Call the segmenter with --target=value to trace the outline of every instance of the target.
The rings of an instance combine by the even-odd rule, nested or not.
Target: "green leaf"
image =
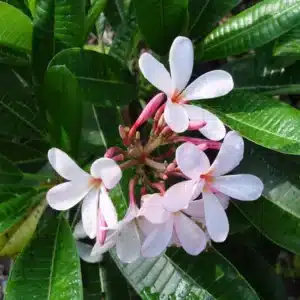
[[[53,66],[48,69],[45,77],[45,81],[43,89],[43,98],[50,128],[50,132],[53,144],[76,156],[77,154],[81,134],[82,114],[82,97],[78,85],[77,80],[73,74],[64,66]]]
[[[263,93],[269,95],[300,94],[300,75],[299,70],[300,64],[296,63],[291,66],[283,68],[277,68],[263,64],[259,60],[257,56],[247,58],[231,62],[223,66],[223,69],[227,71],[232,75],[234,82],[234,87],[236,91],[250,91]]]
[[[77,79],[80,87],[86,100],[103,107],[128,104],[131,100],[136,98],[136,85],[133,77],[125,67],[116,59],[110,56],[92,51],[75,48],[62,51],[55,56],[49,66],[60,65],[65,65],[74,75]]]
[[[22,52],[29,53],[31,52],[32,26],[31,20],[24,14],[16,8],[4,2],[0,2],[0,47],[8,47]]]
[[[133,3],[135,7],[138,25],[149,47],[158,53],[162,55],[167,53],[173,40],[180,34],[186,22],[188,13],[188,0],[133,0]]]
[[[26,0],[24,1],[30,11],[32,16],[34,17],[36,12],[36,6],[37,0]]]
[[[239,4],[240,0],[227,0],[223,1],[213,0],[189,0],[189,31],[192,38],[198,39],[205,36],[213,27],[216,23],[220,20],[237,5]]]
[[[6,64],[12,66],[26,66],[30,65],[30,55],[21,51],[16,50],[8,47],[2,46],[0,48],[0,63],[2,64]]]
[[[26,294],[26,298],[37,299],[66,300],[64,299],[83,300],[80,267],[79,260],[75,243],[71,230],[66,220],[61,216],[55,216],[49,212],[42,220],[35,236],[30,243],[19,256],[15,262],[8,281],[6,292],[6,300],[17,300],[22,299]]]
[[[23,1],[25,0],[5,0],[1,2],[5,2],[13,6],[22,11],[22,12],[30,17],[30,12],[27,7],[27,6],[24,2],[28,1],[27,0]]]
[[[283,102],[263,95],[246,92],[234,91],[227,95],[213,100],[198,101],[198,104],[207,108],[218,116],[231,128],[238,131],[246,138],[258,144],[273,150],[289,154],[300,154],[300,133],[298,129],[300,126],[300,112]]]
[[[236,55],[263,45],[277,38],[300,23],[300,0],[265,0],[253,6],[234,17],[230,18],[227,22],[217,28],[206,37],[203,43],[199,44],[196,49],[196,54],[203,59],[207,60],[211,59],[224,58],[231,55]]]
[[[1,155],[0,156],[0,180],[1,184],[11,184],[19,182],[22,178],[22,174],[20,170],[10,161],[5,157]]]

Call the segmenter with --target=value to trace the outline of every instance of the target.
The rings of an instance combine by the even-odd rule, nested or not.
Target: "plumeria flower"
[[[215,193],[219,192],[235,199],[245,201],[257,200],[261,196],[263,189],[263,183],[257,176],[246,174],[223,176],[238,166],[243,157],[244,147],[244,143],[242,138],[237,132],[231,131],[226,136],[218,154],[214,162],[211,166],[206,154],[194,145],[190,143],[186,143],[177,148],[176,155],[176,160],[181,171],[197,185],[197,192],[202,191],[203,205],[202,201],[194,202],[192,210],[199,210],[199,212],[204,208],[205,223],[211,239],[217,242],[221,242],[225,240],[229,231],[229,222],[225,211],[218,197]]]
[[[90,174],[81,169],[66,153],[56,148],[51,148],[48,153],[49,162],[58,174],[68,181],[55,186],[49,190],[46,197],[49,204],[53,209],[60,210],[67,210],[79,203],[83,198],[82,209],[82,222],[84,230],[88,236],[92,239],[96,237],[97,229],[97,217],[99,207],[108,226],[111,227],[116,226],[118,221],[115,208],[106,190],[114,188],[121,178],[122,174],[121,170],[114,160],[107,158],[102,158],[98,159],[91,165]]]
[[[191,40],[185,37],[178,36],[174,41],[171,47],[169,55],[170,73],[166,70],[166,68],[149,53],[143,53],[139,60],[139,66],[145,78],[150,82],[158,89],[164,92],[168,97],[164,114],[165,121],[174,132],[181,133],[188,129],[189,121],[205,121],[207,125],[199,129],[203,135],[212,140],[220,140],[225,136],[226,132],[224,125],[217,117],[208,111],[197,106],[189,105],[185,103],[192,100],[207,99],[223,96],[230,92],[233,88],[233,80],[230,74],[222,70],[211,71],[199,77],[186,87],[190,79],[192,73],[194,56],[193,46]]]
[[[197,255],[205,249],[207,242],[207,236],[199,226],[182,212],[183,210],[188,208],[193,192],[194,185],[186,182],[181,182],[174,185],[167,190],[163,196],[156,194],[151,195],[143,204],[140,211],[140,215],[144,216],[147,220],[156,225],[152,231],[147,235],[142,246],[141,252],[144,257],[154,257],[159,255],[170,245],[182,246],[186,252],[192,255]]]

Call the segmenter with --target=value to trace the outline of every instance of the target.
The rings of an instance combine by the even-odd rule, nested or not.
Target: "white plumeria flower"
[[[81,169],[66,153],[56,148],[51,148],[48,153],[49,162],[58,174],[68,181],[55,186],[49,190],[46,197],[49,204],[53,209],[60,210],[67,210],[79,203],[83,198],[82,209],[82,221],[84,230],[88,236],[92,239],[96,237],[97,229],[97,219],[98,209],[99,207],[108,226],[111,227],[116,226],[118,221],[115,208],[108,194],[106,189],[113,189],[121,178],[122,174],[121,170],[114,160],[107,158],[102,158],[98,159],[91,165],[90,174]]]
[[[186,143],[177,148],[176,155],[176,160],[181,171],[197,185],[197,192],[202,191],[202,195],[204,206],[205,223],[209,234],[212,240],[216,242],[221,242],[225,240],[229,231],[229,224],[227,216],[223,207],[215,192],[219,192],[235,199],[246,201],[256,200],[260,197],[263,190],[263,183],[257,176],[246,174],[222,176],[238,166],[243,157],[244,149],[244,143],[242,138],[237,132],[231,131],[226,136],[218,154],[214,162],[211,166],[206,154],[194,145],[190,143]],[[201,211],[202,202],[200,201],[192,204],[195,211],[197,208]]]
[[[215,98],[225,95],[233,89],[233,80],[230,74],[222,70],[211,71],[199,77],[186,87],[192,73],[194,56],[193,46],[191,40],[185,37],[178,36],[174,41],[171,47],[169,55],[170,73],[166,70],[166,68],[149,53],[143,53],[139,60],[139,66],[145,78],[157,88],[165,93],[168,98],[164,114],[165,121],[174,132],[181,133],[188,129],[189,121],[204,121],[208,124],[199,130],[203,135],[212,140],[220,140],[225,136],[226,132],[224,125],[216,116],[208,111],[197,106],[184,104],[188,101]]]
[[[199,226],[182,212],[184,209],[188,208],[193,192],[193,185],[186,182],[181,182],[169,188],[163,196],[154,193],[148,200],[144,202],[139,214],[144,216],[147,220],[156,225],[152,231],[147,235],[142,246],[141,252],[144,257],[154,257],[159,255],[169,246],[173,244],[177,246],[182,246],[186,252],[192,255],[197,255],[205,249],[207,242],[207,236]]]

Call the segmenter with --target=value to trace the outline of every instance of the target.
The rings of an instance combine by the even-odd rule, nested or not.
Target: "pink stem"
[[[191,121],[189,124],[188,130],[194,131],[204,127],[206,126],[207,122],[203,121]]]
[[[106,152],[104,155],[104,157],[108,158],[112,158],[116,153],[121,153],[125,152],[120,148],[115,146],[114,147],[110,147]]]
[[[154,182],[156,183],[151,182],[148,184],[152,185],[150,186],[158,190],[162,196],[165,192],[165,186],[163,182]]]
[[[176,136],[171,140],[174,142],[188,142],[192,143],[196,145],[204,145],[208,148],[213,149],[220,149],[222,143],[221,142],[205,140],[203,139],[190,137],[184,136]]]
[[[119,154],[111,158],[115,161],[123,161],[124,159],[124,155],[123,154]]]
[[[173,147],[171,148],[165,153],[159,156],[155,157],[156,160],[162,160],[168,158],[170,158],[175,152],[175,148]]]
[[[167,174],[169,175],[167,176],[174,176],[186,179],[190,179],[182,173],[180,172],[171,172]]]
[[[125,162],[121,164],[120,163],[120,168],[123,170],[127,169],[139,163],[137,162],[139,161],[133,160],[129,160]]]
[[[134,177],[134,178],[130,180],[129,185],[129,201],[130,199],[129,203],[130,205],[134,205],[136,204],[135,193],[134,195],[135,188],[137,181],[137,177]]]

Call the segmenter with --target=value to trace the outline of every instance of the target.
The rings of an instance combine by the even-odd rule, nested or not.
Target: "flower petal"
[[[140,257],[141,243],[139,233],[135,222],[133,221],[125,225],[120,232],[116,243],[116,251],[119,258],[122,262],[127,263],[131,263],[138,259]]]
[[[183,106],[181,104],[173,103],[172,102],[168,100],[164,111],[164,117],[165,121],[167,124],[174,132],[179,133],[183,132],[187,130],[189,125],[189,121],[187,113]]]
[[[167,96],[172,96],[173,91],[171,78],[169,73],[166,69],[163,64],[156,60],[151,54],[147,53],[143,53],[140,58],[139,61],[139,67],[142,73],[147,80],[158,89],[164,92]]]
[[[94,188],[87,194],[87,195],[83,201],[81,210],[82,216],[83,227],[90,239],[94,239],[96,237],[98,216],[97,216],[99,200],[99,190]]]
[[[238,175],[230,175],[217,177],[212,184],[213,188],[214,188],[222,193],[231,197],[235,199],[247,201],[256,200],[261,196],[264,186],[261,180],[257,177],[253,175],[247,174],[240,174]]]
[[[75,226],[74,230],[73,235],[76,240],[78,239],[82,239],[87,237],[87,235],[83,227],[83,224],[81,219]]]
[[[193,180],[186,180],[188,181],[183,181],[176,184],[170,187],[165,193],[163,199],[163,204],[166,210],[170,212],[176,212],[183,209],[187,208],[194,194],[194,191],[197,186],[197,182]]]
[[[88,182],[84,180],[81,182],[76,182],[72,181],[63,183],[55,186],[48,191],[46,197],[48,203],[53,209],[58,210],[67,210],[74,206],[78,203],[86,196],[90,189]]]
[[[109,228],[113,229],[117,227],[118,222],[117,213],[114,205],[106,190],[103,186],[101,186],[100,195],[100,202],[99,204],[100,210],[107,224],[108,228]]]
[[[96,242],[91,252],[91,256],[98,256],[103,254],[115,246],[116,242],[116,239],[114,238],[112,239],[108,239],[102,246],[100,243]]]
[[[170,212],[167,211],[164,207],[163,202],[164,198],[158,194],[153,194],[143,202],[139,213],[139,216],[143,216],[149,221],[152,223],[157,224],[166,222],[167,220],[170,216]]]
[[[162,224],[156,226],[156,227],[146,238],[142,246],[141,251],[142,255],[145,257],[152,257],[159,256],[165,250],[169,243],[171,239],[173,230],[173,219],[171,219],[166,222]]]
[[[234,85],[233,80],[231,76],[228,72],[221,70],[215,70],[206,73],[200,76],[187,87],[183,92],[185,100],[192,100],[207,99],[219,97],[227,94],[232,90]]]
[[[216,193],[215,194],[215,195],[219,200],[221,204],[225,210],[228,208],[230,200],[230,197],[222,193],[218,192]]]
[[[200,175],[206,173],[210,167],[210,163],[205,153],[191,143],[185,143],[177,148],[176,153],[176,161],[181,171],[188,177],[195,180],[200,180]]]
[[[224,125],[219,118],[210,112],[197,106],[191,105],[184,105],[185,108],[191,121],[205,121],[206,125],[198,130],[207,138],[211,140],[217,141],[223,139],[226,133],[226,129]]]
[[[50,163],[54,169],[59,175],[68,180],[75,180],[79,179],[79,181],[82,177],[86,177],[90,175],[89,174],[82,170],[66,153],[57,148],[51,148],[48,152],[48,159]]]
[[[117,163],[113,160],[109,158],[101,158],[99,159],[98,159],[92,164],[91,169],[91,175],[95,178],[100,178],[103,182],[105,186],[107,189],[111,189],[117,185],[121,178],[122,174],[122,172],[120,168]]]
[[[204,210],[204,203],[203,199],[198,199],[200,200],[195,200],[191,202],[190,203],[187,209],[186,209],[182,211],[192,217],[197,218],[204,218],[205,215]]]
[[[171,77],[173,85],[173,90],[180,92],[185,88],[190,78],[192,73],[194,56],[193,46],[191,40],[185,37],[179,36],[173,41],[170,51],[169,58]]]
[[[234,131],[230,131],[226,135],[222,145],[218,154],[210,169],[213,176],[219,176],[225,174],[229,172],[239,165],[239,164],[243,158],[244,150],[244,142],[242,138],[238,133]]]
[[[101,261],[102,261],[103,258],[101,253],[94,253],[94,255],[92,255],[92,251],[93,247],[92,246],[82,242],[78,241],[76,241],[77,249],[78,249],[78,253],[81,259],[89,263],[97,263]]]
[[[205,220],[208,233],[212,240],[216,242],[223,242],[227,238],[229,231],[229,224],[227,216],[225,211],[223,207],[218,199],[213,193],[209,192],[203,192],[204,207],[205,213]]]
[[[176,215],[174,224],[177,236],[183,248],[188,254],[193,255],[197,255],[203,251],[206,247],[207,241],[207,237],[203,230],[189,218],[181,213]]]

